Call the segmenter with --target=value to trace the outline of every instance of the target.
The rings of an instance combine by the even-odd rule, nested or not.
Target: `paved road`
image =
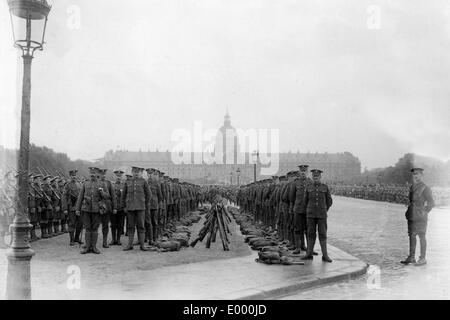
[[[305,291],[284,297],[280,299],[450,299],[450,208],[435,208],[430,214],[428,229],[428,265],[419,267],[411,266],[403,266],[399,262],[408,255],[408,241],[406,223],[404,216],[405,209],[404,205],[340,197],[334,196],[334,203],[329,215],[329,239],[331,243],[365,261],[371,265],[368,274],[360,279]]]

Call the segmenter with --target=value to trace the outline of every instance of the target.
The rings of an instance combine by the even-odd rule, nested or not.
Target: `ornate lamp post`
[[[238,168],[236,172],[237,172],[237,184],[239,187],[240,183],[240,171],[241,173],[240,168]]]
[[[259,162],[259,149],[258,151],[254,151],[252,154],[254,162],[254,182],[256,182],[257,181],[256,170],[257,163]]]
[[[29,160],[30,114],[31,76],[31,64],[35,50],[43,50],[43,48],[47,18],[51,8],[46,0],[8,0],[15,47],[21,49],[24,67],[22,94],[21,125],[20,147],[17,165],[17,180],[18,190],[15,202],[15,215],[13,223],[10,227],[12,238],[11,246],[7,251],[8,264],[6,296],[7,299],[31,299],[30,262],[34,253],[29,243],[28,234],[31,227],[28,217],[28,182]]]

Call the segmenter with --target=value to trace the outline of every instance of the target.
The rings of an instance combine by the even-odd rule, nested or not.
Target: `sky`
[[[102,157],[107,150],[171,150],[176,142],[171,138],[175,130],[192,130],[194,123],[200,122],[205,130],[221,127],[227,108],[234,127],[242,129],[279,129],[279,151],[322,152],[351,152],[361,160],[362,167],[374,168],[392,165],[408,151],[445,160],[450,159],[450,1],[388,0],[379,1],[349,0],[306,1],[240,0],[132,0],[54,1],[49,17],[44,51],[35,53],[32,72],[31,142],[66,153],[73,159],[93,160]],[[7,147],[18,147],[22,68],[19,52],[14,49],[6,1],[0,1],[0,144]]]

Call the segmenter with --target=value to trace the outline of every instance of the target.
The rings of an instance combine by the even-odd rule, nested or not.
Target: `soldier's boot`
[[[108,232],[108,230],[104,231],[102,233],[102,241],[103,239],[102,243],[103,241],[102,246],[104,248],[109,248],[109,246],[107,242]]]
[[[62,231],[61,229],[62,233],[68,233],[68,230],[66,221],[62,221],[61,223]]]
[[[294,235],[293,237],[291,230],[289,233],[289,239],[290,243],[288,247],[289,250],[294,250],[295,248],[295,242]]]
[[[306,255],[301,259],[304,260],[313,260],[313,250],[315,242],[315,239],[308,239],[307,242],[307,250]]]
[[[300,236],[300,250],[305,251],[307,251],[307,248],[305,244],[305,235],[303,232]]]
[[[133,246],[134,236],[135,231],[133,230],[131,231],[127,231],[128,237],[128,242],[127,247],[122,250],[125,251],[133,250]]]
[[[49,222],[47,225],[47,234],[49,238],[56,236],[53,233],[53,222]]]
[[[413,263],[416,263],[415,255],[416,247],[416,237],[414,236],[410,236],[409,239],[410,245],[410,249],[409,256],[404,260],[399,262],[406,265]]]
[[[48,238],[47,231],[46,233],[46,228],[45,224],[41,223],[40,226],[41,234],[41,238],[44,239]]]
[[[117,245],[116,235],[117,233],[117,229],[115,228],[111,228],[111,233],[112,239],[110,243],[109,244],[110,246],[115,245]]]
[[[80,252],[81,254],[85,254],[89,252],[91,247],[91,233],[86,231],[85,234],[85,245]]]
[[[426,264],[426,254],[427,242],[425,237],[426,236],[421,234],[420,236],[419,234],[420,246],[420,255],[419,259],[416,264],[416,266],[418,266]]]
[[[159,231],[160,227],[158,226],[153,226],[153,230],[152,235],[151,244],[155,243],[157,240],[159,236]]]
[[[328,255],[327,247],[327,243],[326,240],[321,240],[323,241],[319,241],[322,253],[322,261],[330,263],[332,262],[332,260]]]
[[[96,254],[100,254],[100,252],[97,248],[96,246],[98,238],[98,232],[96,231],[92,233],[91,234],[91,251]]]
[[[148,249],[145,245],[145,232],[140,232],[139,234],[138,232],[138,237],[140,245],[140,250],[143,251],[148,251]]]
[[[35,227],[34,225],[33,225],[30,231],[30,242],[33,242],[38,240],[41,239],[36,236]]]
[[[59,221],[57,221],[53,223],[54,233],[57,237],[57,235],[61,235],[63,233],[60,230],[60,225]]]
[[[74,246],[75,245],[74,238],[74,231],[70,231],[69,234],[70,242],[70,246]]]
[[[75,230],[74,242],[76,242],[80,244],[84,244],[83,243],[80,239],[80,235],[82,230],[83,229],[79,228]]]
[[[122,245],[121,241],[121,237],[122,233],[121,230],[117,229],[116,232],[116,244],[120,246],[121,245]]]
[[[299,234],[295,234],[295,245],[296,249],[291,253],[296,254],[300,254],[301,252],[300,243],[301,245],[301,238],[300,240],[301,235]]]

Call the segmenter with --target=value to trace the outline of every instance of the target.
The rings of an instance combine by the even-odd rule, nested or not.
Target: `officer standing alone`
[[[434,206],[434,201],[431,189],[422,181],[424,168],[413,168],[411,170],[413,177],[413,183],[410,187],[409,194],[409,203],[408,208],[405,214],[407,221],[410,251],[409,256],[403,261],[400,262],[405,265],[413,263],[418,266],[426,264],[426,250],[427,246],[426,237],[427,224],[428,220],[428,215]],[[420,256],[416,264],[415,256],[417,236],[420,238]]]

